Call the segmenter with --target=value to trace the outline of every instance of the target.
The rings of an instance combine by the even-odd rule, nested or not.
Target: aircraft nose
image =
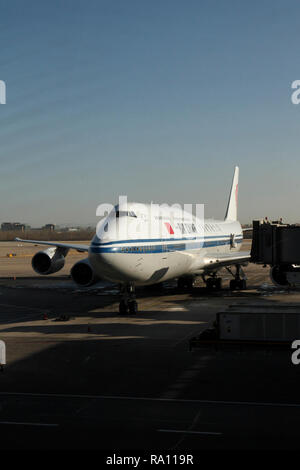
[[[99,238],[96,240],[94,239],[90,247],[89,252],[89,257],[91,264],[98,275],[107,279],[114,282],[118,282],[118,270],[117,268],[118,264],[115,256],[118,252],[118,248],[114,246],[107,242],[102,242]]]

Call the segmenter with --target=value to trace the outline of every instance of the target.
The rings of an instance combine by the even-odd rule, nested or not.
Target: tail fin
[[[237,166],[236,165],[235,169],[232,183],[230,195],[229,199],[226,213],[225,217],[225,221],[229,220],[234,221],[238,220],[237,219],[237,215],[238,195],[238,189],[239,171],[239,167]]]

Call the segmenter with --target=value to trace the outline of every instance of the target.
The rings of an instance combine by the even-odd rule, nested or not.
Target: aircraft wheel
[[[206,286],[208,290],[212,290],[214,288],[215,284],[215,279],[211,278],[208,278],[206,281]]]
[[[230,290],[236,290],[237,286],[237,283],[235,279],[232,279],[230,282]]]
[[[133,300],[128,302],[129,313],[132,314],[136,314],[138,311],[138,306],[137,301]]]
[[[222,288],[222,279],[223,278],[219,277],[215,280],[215,286],[217,290],[221,290]]]
[[[123,300],[122,300],[119,305],[119,314],[122,315],[126,315],[128,311],[128,307],[127,303]]]
[[[194,282],[194,278],[190,277],[181,277],[183,278],[178,278],[177,285],[178,289],[183,290],[184,289],[190,290],[193,288]]]

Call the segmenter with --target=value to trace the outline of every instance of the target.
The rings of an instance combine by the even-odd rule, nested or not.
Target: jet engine
[[[34,255],[32,259],[32,266],[35,272],[42,275],[48,275],[57,272],[63,268],[65,263],[65,257],[68,251],[68,250],[57,247],[51,247]]]
[[[274,284],[281,287],[288,287],[294,285],[298,285],[300,281],[300,267],[297,265],[276,265],[271,267],[270,274],[271,279]]]
[[[81,286],[87,287],[92,285],[98,282],[100,279],[95,273],[88,259],[89,258],[87,258],[80,261],[79,261],[72,267],[71,272],[71,276],[74,282]]]

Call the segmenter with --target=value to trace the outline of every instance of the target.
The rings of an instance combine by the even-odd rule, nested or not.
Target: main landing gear
[[[216,274],[213,274],[213,275],[207,278],[204,276],[202,276],[203,280],[205,283],[208,290],[221,290],[222,288],[222,279],[221,277],[217,277]]]
[[[246,276],[241,266],[240,265],[236,265],[236,270],[235,275],[228,266],[227,268],[226,266],[227,271],[235,278],[230,281],[230,290],[245,290],[247,286],[246,280]]]
[[[132,314],[136,314],[138,310],[138,305],[136,300],[135,291],[135,286],[132,284],[124,284],[126,285],[121,285],[120,291],[121,295],[121,300],[119,306],[119,314],[121,315],[125,315],[128,313]]]
[[[229,267],[226,267],[227,271],[235,278],[230,281],[230,290],[245,290],[247,286],[246,281],[246,276],[241,266],[236,264],[235,268],[236,268],[235,274]],[[216,273],[212,273],[209,277],[202,276],[203,280],[206,284],[207,290],[222,290],[222,277],[217,277]]]
[[[206,286],[208,290],[214,290],[212,289],[218,290],[222,290],[222,279],[223,278],[214,276],[215,277],[211,277],[206,280]]]
[[[177,283],[177,285],[178,289],[183,290],[188,289],[186,290],[190,290],[193,288],[194,282],[194,277],[190,276],[184,276],[186,277],[182,277],[178,278]]]

